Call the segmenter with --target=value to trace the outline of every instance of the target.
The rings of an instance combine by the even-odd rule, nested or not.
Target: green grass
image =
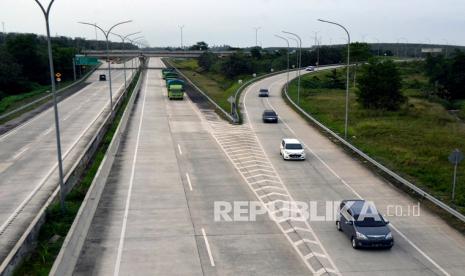
[[[241,85],[238,81],[240,78],[244,82],[252,77],[244,76],[231,80],[222,75],[209,72],[201,72],[197,63],[197,60],[193,59],[172,59],[171,62],[197,86],[222,108],[229,113],[232,105],[227,100],[230,96],[234,96],[237,90]]]
[[[372,157],[447,203],[451,203],[451,193],[452,167],[447,158],[453,149],[458,148],[465,152],[465,124],[459,121],[444,108],[441,104],[429,101],[420,97],[419,89],[408,85],[408,81],[413,78],[419,79],[420,83],[425,81],[424,77],[418,73],[412,75],[408,70],[400,69],[403,75],[404,85],[403,91],[410,101],[401,110],[394,112],[370,110],[363,109],[356,101],[354,90],[350,92],[349,140],[359,148]],[[340,134],[344,131],[345,90],[319,89],[305,89],[301,89],[301,107],[334,131]],[[465,213],[465,164],[461,164],[458,171],[458,180],[455,203],[460,212]],[[292,81],[290,95],[295,102],[296,98],[296,81]],[[309,78],[312,76],[308,75],[303,78]],[[325,71],[318,74],[327,74]],[[462,115],[464,109],[462,104]]]
[[[64,213],[61,211],[59,202],[53,204],[46,210],[46,221],[40,230],[36,249],[23,262],[15,271],[13,275],[37,275],[44,276],[48,275],[59,252],[66,236],[84,199],[98,169],[105,155],[107,149],[110,144],[116,130],[129,100],[131,94],[140,74],[138,72],[130,87],[130,92],[118,110],[113,122],[107,131],[99,147],[81,180],[66,197],[65,205],[67,210]],[[50,240],[55,236],[59,237],[54,243]]]

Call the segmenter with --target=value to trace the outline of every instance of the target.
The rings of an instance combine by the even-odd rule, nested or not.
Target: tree
[[[209,71],[210,71],[213,65],[218,61],[218,57],[214,53],[207,51],[206,51],[199,56],[198,61],[199,66],[203,68],[204,70]]]
[[[198,42],[194,45],[189,48],[189,50],[205,51],[209,49],[209,48],[208,44],[202,41],[203,42]]]
[[[327,80],[327,87],[331,89],[343,89],[345,86],[344,82],[341,76],[336,69],[331,70],[331,73],[326,76]]]
[[[261,52],[262,48],[257,46],[252,48],[250,49],[252,50],[250,50],[252,58],[256,59],[260,59],[262,58],[262,54]]]
[[[398,69],[393,61],[389,60],[370,59],[369,63],[363,66],[361,71],[361,75],[358,82],[357,100],[364,108],[390,110],[398,110],[402,104],[407,100],[402,94],[400,90],[401,88],[401,77]]]
[[[230,78],[233,78],[239,76],[239,75],[250,74],[252,73],[252,66],[249,60],[244,54],[240,52],[237,52],[227,57],[225,60],[221,65],[221,70],[224,75]]]
[[[21,70],[21,66],[15,62],[13,57],[3,48],[5,47],[0,47],[0,99],[7,95],[16,94],[20,92],[24,89],[24,81],[21,76],[22,74]]]
[[[367,61],[371,56],[372,58],[371,47],[366,43],[355,42],[350,44],[350,58],[352,63],[355,63],[353,77],[353,82],[354,88],[356,85],[356,78],[357,74],[358,64]],[[345,54],[345,58],[347,58],[347,47],[344,52]]]

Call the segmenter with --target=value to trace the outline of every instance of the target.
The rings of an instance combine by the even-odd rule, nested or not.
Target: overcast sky
[[[294,0],[168,0],[164,1],[154,0],[56,0],[51,13],[51,34],[95,39],[95,32],[92,27],[77,24],[78,21],[96,22],[106,28],[116,22],[131,19],[133,23],[120,27],[116,31],[122,34],[141,31],[151,46],[179,46],[180,40],[179,25],[184,25],[184,44],[189,45],[199,41],[205,41],[211,45],[251,46],[255,44],[255,26],[260,26],[259,37],[259,44],[263,46],[280,46],[283,42],[273,36],[283,30],[291,31],[301,35],[305,46],[313,45],[314,32],[318,30],[323,44],[339,44],[345,42],[345,33],[337,27],[317,22],[317,17],[339,22],[347,27],[355,41],[377,42],[395,42],[400,41],[465,45],[465,0]],[[21,32],[46,33],[42,14],[34,0],[0,0],[0,21],[5,23],[6,32]],[[48,5],[49,0],[40,0]],[[99,39],[104,38],[99,34]]]

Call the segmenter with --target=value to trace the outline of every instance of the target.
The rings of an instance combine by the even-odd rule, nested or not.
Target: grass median
[[[460,116],[464,111],[462,106],[458,113],[452,112],[439,102],[424,97],[423,89],[427,83],[427,79],[422,73],[418,64],[403,64],[399,65],[403,81],[402,93],[408,97],[408,102],[398,111],[367,110],[361,107],[356,100],[355,89],[351,89],[350,94],[349,125],[348,138],[350,142],[375,159],[441,200],[451,205],[455,205],[460,212],[465,213],[465,163],[459,166],[455,202],[451,200],[452,187],[453,167],[448,160],[449,155],[456,147],[465,152],[465,125]],[[344,133],[345,103],[345,89],[337,89],[313,88],[303,85],[301,92],[300,104],[303,109],[332,130],[340,134]],[[302,83],[309,82],[322,81],[328,77],[330,73],[326,71],[304,76]],[[290,96],[295,102],[297,97],[297,84],[294,80],[290,86]]]
[[[141,77],[139,71],[130,85],[128,95],[123,98],[123,103],[117,111],[116,115],[112,123],[106,132],[104,137],[101,142],[97,151],[94,155],[80,181],[66,197],[65,205],[66,207],[65,214],[61,211],[59,202],[52,203],[46,211],[46,221],[40,230],[35,250],[29,255],[15,271],[13,275],[48,275],[59,252],[66,236],[75,218],[99,167],[113,138],[130,98],[139,77]]]

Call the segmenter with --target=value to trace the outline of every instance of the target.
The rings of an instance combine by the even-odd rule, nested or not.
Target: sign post
[[[463,161],[464,157],[463,153],[460,150],[456,149],[450,154],[450,155],[448,159],[454,166],[453,180],[452,187],[452,201],[454,201],[455,197],[455,193],[457,177],[457,168],[459,164],[459,163]]]
[[[227,101],[231,104],[231,115],[235,116],[234,115],[234,110],[235,98],[232,96],[230,96]]]

